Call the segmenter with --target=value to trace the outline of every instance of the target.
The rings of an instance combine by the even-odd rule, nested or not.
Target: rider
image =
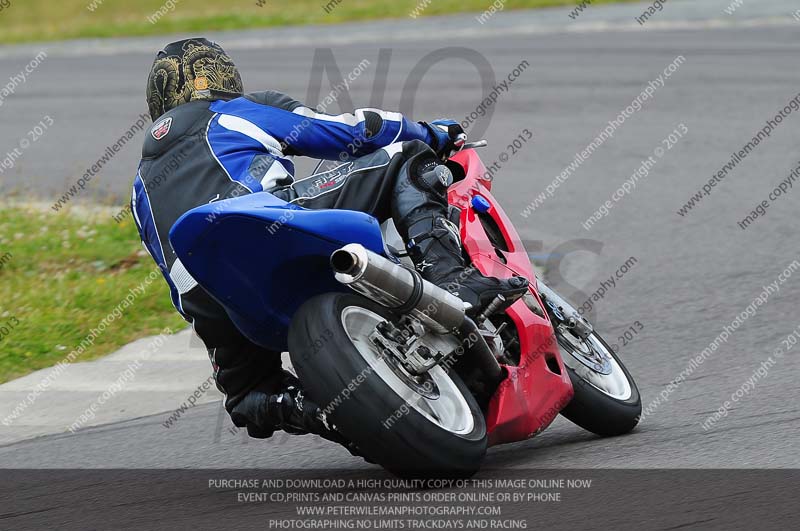
[[[483,276],[473,268],[465,269],[457,227],[448,218],[447,188],[453,176],[439,161],[453,150],[463,130],[452,120],[414,123],[395,112],[360,108],[352,114],[325,115],[281,93],[269,91],[244,94],[240,73],[222,47],[201,37],[171,43],[157,54],[147,82],[147,101],[154,124],[147,133],[139,169],[133,185],[132,210],[143,243],[164,274],[177,309],[193,327],[208,349],[218,387],[226,396],[225,406],[235,424],[257,438],[269,437],[277,428],[292,433],[314,433],[336,440],[337,436],[326,429],[317,406],[304,398],[298,380],[282,369],[280,355],[251,342],[233,324],[222,305],[193,280],[169,245],[168,234],[173,223],[188,210],[210,202],[257,192],[268,192],[283,200],[313,209],[347,209],[368,212],[381,221],[392,218],[407,245],[409,256],[424,279],[441,286],[456,284],[456,294],[478,312],[500,293],[512,302],[527,290],[527,281],[519,276],[506,280]],[[294,155],[342,161],[334,170],[294,181]]]

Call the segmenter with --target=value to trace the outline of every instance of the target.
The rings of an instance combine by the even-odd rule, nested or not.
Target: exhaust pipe
[[[372,300],[401,314],[410,314],[432,330],[442,334],[458,331],[465,321],[464,301],[449,292],[423,279],[419,274],[368,250],[359,244],[349,244],[332,253],[330,260],[336,280]]]
[[[475,356],[490,385],[496,386],[504,377],[504,373],[493,353],[473,320],[466,316],[463,301],[449,292],[421,278],[419,274],[368,250],[359,244],[349,244],[332,253],[330,260],[336,280],[368,298],[401,314],[410,314],[432,330],[441,334],[454,333],[463,339],[468,348]]]

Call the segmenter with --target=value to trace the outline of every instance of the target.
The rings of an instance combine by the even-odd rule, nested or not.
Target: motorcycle
[[[400,250],[405,248],[390,223],[382,225],[369,214],[344,210],[307,210],[262,192],[204,205],[183,214],[170,231],[171,244],[187,271],[225,307],[237,327],[253,342],[276,351],[289,351],[293,366],[310,399],[321,406],[323,422],[354,445],[359,455],[401,477],[439,476],[469,477],[479,469],[488,447],[528,439],[544,431],[559,413],[585,430],[605,437],[629,433],[638,423],[642,404],[636,384],[617,354],[575,307],[538,279],[513,224],[492,194],[492,181],[476,151],[485,141],[468,143],[445,161],[455,178],[447,193],[454,221],[459,228],[466,262],[486,275],[507,278],[515,274],[529,279],[529,291],[500,314],[493,312],[506,302],[497,298],[484,312],[471,319],[457,294],[458,282],[443,288],[423,280]]]

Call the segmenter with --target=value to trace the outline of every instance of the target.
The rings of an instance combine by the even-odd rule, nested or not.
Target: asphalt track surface
[[[797,350],[783,341],[799,327],[800,270],[788,276],[755,312],[741,321],[723,344],[677,386],[666,387],[800,255],[796,225],[800,192],[789,190],[745,231],[736,225],[800,164],[800,112],[794,112],[692,210],[682,217],[676,211],[800,91],[800,25],[789,25],[632,31],[597,31],[453,38],[393,43],[382,107],[403,109],[402,88],[414,66],[429,52],[444,47],[469,47],[485,58],[499,81],[523,61],[531,63],[495,105],[493,118],[477,122],[491,143],[481,154],[487,163],[511,152],[507,145],[527,127],[535,137],[504,163],[495,180],[495,192],[534,254],[550,255],[549,279],[568,297],[582,302],[632,256],[637,262],[597,304],[592,316],[599,330],[612,344],[638,320],[644,328],[619,352],[642,390],[644,406],[657,405],[632,435],[602,440],[560,418],[536,439],[491,449],[485,463],[490,469],[703,468],[797,468],[798,410]],[[306,436],[259,442],[228,432],[218,404],[195,407],[170,430],[162,426],[163,414],[90,429],[71,435],[54,435],[0,447],[0,466],[7,468],[174,468],[349,469],[375,476],[375,468],[331,444]],[[59,128],[43,140],[27,169],[23,165],[4,188],[54,201],[104,149],[105,143],[121,134],[143,108],[142,83],[152,54],[138,53],[53,58],[36,73],[38,85],[18,94],[26,105],[4,110],[2,138],[20,136],[44,114],[51,113]],[[465,117],[481,102],[481,84],[474,65],[451,57],[430,70],[420,84],[413,110],[414,118]],[[249,89],[274,88],[301,97],[308,96],[315,46],[298,44],[269,50],[243,49],[233,53]],[[519,214],[677,55],[686,59],[665,85],[530,216]],[[380,45],[357,42],[332,45],[335,62],[344,75],[365,58],[372,65],[350,88],[352,103],[369,104]],[[581,226],[674,130],[688,130],[624,199],[589,231]],[[117,157],[85,196],[102,201],[125,196],[135,165],[135,147]],[[27,62],[19,56],[0,59],[4,72]],[[705,430],[702,423],[722,407],[726,414]],[[319,99],[331,88],[324,82]],[[9,132],[8,118],[18,133]]]

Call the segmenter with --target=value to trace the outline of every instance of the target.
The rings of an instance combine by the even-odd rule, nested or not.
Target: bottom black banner
[[[481,470],[480,477],[463,480],[447,479],[401,480],[381,473],[349,470],[14,470],[2,471],[0,522],[1,529],[237,529],[393,529],[424,530],[453,529],[475,530],[490,529],[771,529],[794,528],[797,522],[796,495],[799,470]]]

